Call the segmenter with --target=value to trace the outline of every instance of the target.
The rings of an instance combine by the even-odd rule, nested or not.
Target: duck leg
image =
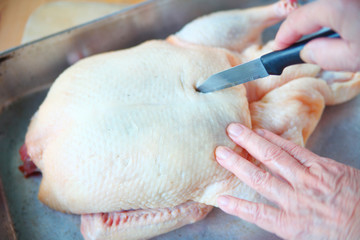
[[[296,6],[296,1],[283,0],[276,3],[266,6],[247,9],[223,11],[218,12],[201,17],[184,26],[179,32],[169,38],[171,42],[175,37],[176,39],[184,42],[199,45],[204,45],[225,48],[239,52],[250,45],[259,42],[261,39],[261,34],[264,29],[284,19]]]

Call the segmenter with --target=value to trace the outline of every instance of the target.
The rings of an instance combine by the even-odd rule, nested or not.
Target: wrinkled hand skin
[[[260,161],[268,171],[260,168],[238,155],[228,148],[220,146],[216,150],[216,158],[218,163],[236,175],[236,176],[276,205],[272,206],[262,203],[251,202],[229,196],[220,196],[217,200],[220,208],[227,213],[237,216],[285,239],[359,239],[360,235],[360,171],[356,169],[327,158],[321,157],[309,151],[266,130],[259,130],[253,131],[240,124],[234,123],[229,125],[227,131],[230,138],[237,144],[248,151],[251,155]]]
[[[297,9],[291,13],[281,26],[277,34],[275,41],[275,49],[279,50],[285,48],[294,43],[304,35],[312,33],[319,30],[323,27],[328,27],[339,33],[342,39],[333,39],[323,38],[314,40],[308,43],[301,52],[301,57],[305,62],[318,64],[325,70],[359,71],[360,69],[360,38],[360,0],[318,0],[303,6]]]

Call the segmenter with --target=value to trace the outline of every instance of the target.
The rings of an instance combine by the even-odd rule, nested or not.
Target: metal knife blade
[[[199,92],[206,93],[219,90],[230,87],[270,75],[281,75],[282,71],[288,66],[296,64],[303,63],[303,61],[300,57],[300,51],[302,50],[306,43],[316,38],[324,37],[333,38],[340,38],[339,34],[329,29],[324,29],[285,49],[269,53],[264,55],[259,58],[254,60],[215,74],[211,76],[201,85],[197,89]]]
[[[220,72],[209,77],[202,85],[197,88],[197,90],[203,93],[206,93],[219,90],[237,85],[260,78],[265,77],[269,75],[264,66],[260,58],[248,62],[240,65],[239,65],[224,71]]]

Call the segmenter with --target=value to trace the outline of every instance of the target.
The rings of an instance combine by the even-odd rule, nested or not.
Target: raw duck
[[[51,88],[46,98],[32,118],[25,140],[25,153],[43,173],[39,193],[40,201],[52,208],[66,213],[81,214],[81,230],[85,239],[141,239],[155,236],[203,219],[216,204],[217,195],[228,194],[250,200],[258,198],[257,194],[216,162],[214,158],[214,148],[219,145],[229,146],[251,161],[256,162],[243,150],[230,141],[226,135],[225,128],[230,122],[239,122],[251,128],[266,128],[303,146],[317,124],[326,105],[342,103],[356,96],[360,91],[360,73],[338,73],[323,71],[317,65],[304,64],[288,67],[281,76],[272,76],[220,91],[204,94],[197,92],[195,88],[213,74],[257,57],[271,50],[272,42],[261,46],[261,33],[265,28],[282,20],[294,7],[294,2],[282,1],[271,5],[243,10],[234,10],[215,13],[195,20],[187,25],[179,32],[163,40],[151,40],[130,49],[101,54],[81,60],[61,74]]]

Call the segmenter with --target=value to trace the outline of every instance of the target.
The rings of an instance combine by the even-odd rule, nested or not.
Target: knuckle
[[[319,157],[318,161],[314,161],[309,164],[309,172],[314,175],[317,176],[320,174],[322,174],[324,171],[324,164],[327,164],[327,161],[322,160],[326,158],[320,158]]]
[[[332,192],[336,192],[340,191],[342,187],[348,185],[348,183],[349,173],[345,170],[347,169],[343,168],[339,167],[339,168],[335,170],[335,174],[334,176],[329,182]]]
[[[276,146],[272,146],[264,150],[263,157],[263,161],[268,162],[268,161],[272,161],[280,157],[282,157],[283,153],[283,150],[280,148]]]
[[[346,181],[350,173],[349,172],[346,166],[333,161],[332,159],[322,158],[320,162],[313,165],[311,170],[314,175],[314,180],[312,181],[312,185],[323,193],[329,194],[333,194],[341,190],[342,187]]]
[[[327,195],[331,193],[333,190],[331,186],[328,182],[324,181],[323,177],[320,178],[315,180],[314,183],[313,191],[314,195],[318,195],[317,196],[325,194]]]
[[[292,145],[288,147],[289,151],[287,152],[291,152],[293,156],[297,156],[301,155],[301,154],[304,150],[303,148],[298,145],[294,144],[295,145],[290,144]]]
[[[253,132],[248,130],[249,129],[245,129],[241,135],[241,138],[239,137],[236,142],[239,144],[241,144],[242,141],[243,143],[245,148],[249,147],[249,145],[254,145],[254,143],[257,143],[259,137],[258,136],[258,135]],[[241,146],[243,146],[242,144]],[[244,142],[245,141],[247,142]]]
[[[286,213],[282,211],[276,216],[275,221],[275,225],[278,226],[278,231],[282,237],[287,238],[285,239],[290,239],[292,237],[293,233],[294,232],[289,231],[289,226],[288,228],[289,222],[285,222],[287,221],[286,217]]]
[[[240,216],[243,208],[241,204],[240,205],[239,201],[231,201],[233,211],[235,215]]]
[[[249,204],[247,207],[247,211],[252,217],[252,219],[254,223],[259,222],[262,217],[262,212],[263,212],[260,204],[253,203],[255,204]]]
[[[292,191],[288,190],[286,190],[283,195],[284,197],[278,205],[283,209],[286,211],[297,208],[296,203],[297,205],[297,201],[294,201],[294,199],[297,199],[297,195]],[[285,220],[283,219],[276,219],[279,220]],[[283,217],[285,216],[281,216],[279,217]]]
[[[332,174],[336,175],[334,176],[344,175],[346,172],[346,166],[338,163],[334,163],[330,165],[330,167]]]
[[[258,189],[264,186],[264,185],[268,185],[269,180],[271,176],[270,173],[259,170],[258,170],[252,175],[251,179],[251,183],[254,188]]]
[[[318,175],[308,179],[308,183],[306,184],[304,184],[304,186],[312,196],[327,196],[327,198],[331,197],[333,192],[334,192],[336,187],[335,186],[332,182],[331,184],[331,179],[326,178],[323,174],[319,174],[321,175]]]
[[[275,219],[275,224],[278,226],[283,226],[282,222],[283,224],[283,212],[280,213],[280,215],[279,213]]]

